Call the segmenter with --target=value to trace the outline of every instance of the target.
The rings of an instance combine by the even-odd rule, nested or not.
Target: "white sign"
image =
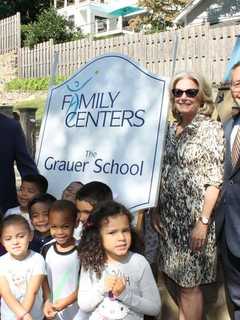
[[[100,181],[108,184],[112,189],[117,201],[121,202],[130,209],[134,211],[156,205],[159,187],[161,166],[168,111],[167,79],[158,77],[151,74],[126,56],[115,54],[108,54],[96,58],[88,63],[62,84],[51,89],[49,93],[44,119],[42,123],[36,160],[39,170],[49,181],[49,192],[60,198],[63,190],[69,182],[78,180],[85,184],[91,181]]]

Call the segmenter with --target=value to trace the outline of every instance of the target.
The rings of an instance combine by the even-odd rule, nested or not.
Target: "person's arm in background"
[[[38,170],[36,165],[34,161],[30,155],[27,149],[26,140],[24,134],[24,133],[19,122],[15,120],[12,120],[16,122],[14,127],[15,133],[15,157],[17,168],[19,172],[22,177],[29,174],[38,174]]]

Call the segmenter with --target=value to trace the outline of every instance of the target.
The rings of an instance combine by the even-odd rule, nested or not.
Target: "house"
[[[101,36],[126,33],[131,32],[128,26],[128,20],[135,16],[137,14],[141,14],[145,12],[145,10],[137,6],[137,0],[54,0],[54,6],[59,14],[65,16],[68,20],[72,21],[76,28],[80,28],[84,34],[91,34],[95,36]]]
[[[176,17],[173,21],[175,25],[180,25],[184,26],[189,25],[198,25],[208,23],[211,25],[222,24],[236,24],[240,23],[240,0],[191,0]]]

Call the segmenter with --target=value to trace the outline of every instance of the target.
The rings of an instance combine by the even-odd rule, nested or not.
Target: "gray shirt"
[[[124,261],[107,264],[102,274],[101,279],[98,279],[95,274],[83,269],[81,271],[80,282],[78,296],[78,302],[79,306],[82,311],[89,312],[93,314],[97,307],[103,300],[106,295],[104,288],[104,279],[106,276],[113,275],[124,277],[126,281],[126,288],[117,299],[126,306],[128,307],[128,311],[127,316],[123,319],[132,320],[143,319],[143,315],[157,316],[160,311],[161,303],[159,292],[155,281],[149,264],[145,258],[139,254],[130,252]]]

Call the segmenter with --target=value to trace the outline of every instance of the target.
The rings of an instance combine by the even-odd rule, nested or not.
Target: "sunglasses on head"
[[[180,97],[184,94],[182,93],[185,93],[187,97],[191,98],[196,97],[199,91],[198,89],[189,89],[185,90],[177,89],[172,89],[172,93],[174,97]]]

